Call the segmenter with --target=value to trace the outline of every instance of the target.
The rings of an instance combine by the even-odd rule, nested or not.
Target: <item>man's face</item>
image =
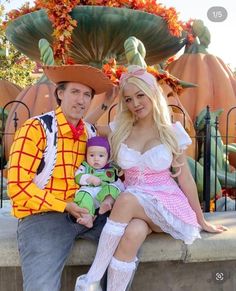
[[[62,111],[66,118],[68,122],[72,123],[76,127],[79,121],[86,113],[90,105],[92,98],[92,89],[88,86],[77,83],[70,82],[65,85],[66,86],[65,90],[59,90],[58,93],[58,97],[61,101],[61,105]]]

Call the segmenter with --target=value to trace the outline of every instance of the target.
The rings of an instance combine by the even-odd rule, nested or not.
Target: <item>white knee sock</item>
[[[121,261],[113,257],[108,268],[107,289],[107,291],[125,291],[128,284],[136,267],[136,263],[135,265],[136,260],[131,262],[127,262]]]
[[[108,218],[106,223],[103,229],[100,237],[96,255],[92,265],[86,276],[87,282],[90,283],[98,281],[101,279],[107,268],[118,245],[121,238],[124,233],[127,224],[125,223],[114,222]]]

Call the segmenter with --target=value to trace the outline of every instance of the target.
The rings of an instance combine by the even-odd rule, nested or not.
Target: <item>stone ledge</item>
[[[195,262],[206,262],[223,261],[236,260],[236,250],[235,246],[236,242],[236,224],[235,222],[236,212],[222,212],[218,213],[209,213],[204,216],[210,221],[216,224],[222,224],[228,227],[229,230],[220,234],[211,234],[203,232],[201,233],[202,239],[197,240],[191,245],[185,245],[182,241],[173,239],[168,234],[154,234],[150,235],[143,245],[140,260],[145,263],[169,261],[177,261],[186,263]],[[0,218],[0,267],[16,267],[20,266],[19,257],[17,249],[16,236],[17,219],[10,217],[7,215],[2,215]],[[82,240],[77,241],[69,258],[67,264],[68,266],[89,265],[93,260],[96,248],[95,244],[93,242]]]

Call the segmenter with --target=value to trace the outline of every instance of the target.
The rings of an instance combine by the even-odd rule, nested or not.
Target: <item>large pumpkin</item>
[[[15,99],[20,92],[21,92],[22,88],[15,84],[6,80],[0,80],[0,107],[4,107],[8,102],[15,100]],[[10,107],[7,107],[6,110],[9,110]]]
[[[20,101],[27,105],[29,109],[31,117],[50,111],[56,108],[56,100],[54,96],[55,85],[46,81],[45,83],[38,83],[25,89],[17,96],[16,101]],[[5,144],[5,156],[8,160],[10,148],[13,141],[15,131],[29,118],[27,108],[20,103],[13,103],[13,104],[8,116],[5,129],[5,136],[4,140]],[[17,129],[15,126],[15,117],[17,117]]]
[[[206,27],[204,27],[202,21],[196,21],[193,27],[196,34],[199,35],[200,44],[197,42],[186,48],[185,53],[179,57],[180,58],[173,62],[166,68],[170,73],[179,78],[198,85],[198,87],[193,89],[189,88],[188,92],[183,92],[179,98],[192,120],[195,121],[196,116],[208,105],[210,106],[210,110],[214,111],[218,109],[223,109],[224,111],[219,120],[219,129],[225,142],[227,113],[232,107],[236,106],[236,80],[232,72],[226,64],[219,58],[213,55],[207,53],[206,48],[210,42],[210,34]],[[236,137],[236,132],[235,126],[236,120],[236,112],[233,111],[229,119],[229,135]],[[229,141],[230,143],[236,140],[231,138]]]
[[[187,81],[197,83],[198,87],[194,89],[189,89],[188,92],[184,92],[180,97],[181,102],[188,112],[194,122],[196,117],[208,104],[212,112],[218,109],[225,109],[219,121],[219,128],[222,136],[226,136],[226,119],[228,111],[234,106],[236,106],[236,80],[233,76],[233,74],[229,68],[223,62],[219,57],[208,54],[197,53],[199,54],[183,54],[180,58],[169,65],[168,69],[170,73],[178,77]],[[235,130],[236,115],[234,111],[230,116],[229,129],[229,134],[235,136],[236,131]]]

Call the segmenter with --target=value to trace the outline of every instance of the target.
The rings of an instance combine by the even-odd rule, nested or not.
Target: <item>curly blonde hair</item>
[[[131,132],[135,119],[134,115],[129,111],[125,102],[124,95],[124,88],[126,84],[132,84],[137,86],[152,101],[153,107],[153,114],[154,126],[156,127],[161,143],[166,145],[170,149],[173,154],[173,158],[172,167],[179,168],[174,176],[176,176],[180,174],[182,164],[178,163],[177,159],[182,153],[179,147],[174,133],[173,128],[171,121],[169,110],[166,100],[162,93],[162,89],[160,87],[157,83],[155,79],[152,87],[142,80],[134,76],[133,76],[121,83],[120,88],[118,99],[119,99],[117,112],[116,117],[116,125],[114,131],[110,134],[109,139],[111,145],[112,151],[112,159],[117,162],[118,151],[119,151],[122,142],[123,142],[127,139]]]

